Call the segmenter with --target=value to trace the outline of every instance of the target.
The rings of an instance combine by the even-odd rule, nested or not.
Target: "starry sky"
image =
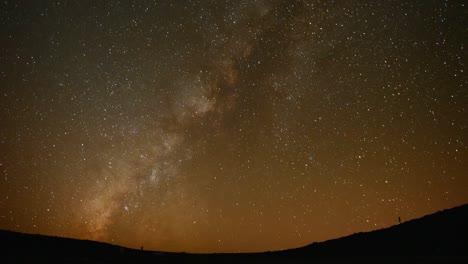
[[[169,251],[206,252],[251,252],[291,248],[355,233],[383,228],[411,219],[468,202],[468,98],[466,68],[467,10],[464,1],[305,1],[249,0],[233,1],[209,0],[165,1],[21,1],[5,0],[0,6],[0,228],[23,232],[97,240],[130,247]]]

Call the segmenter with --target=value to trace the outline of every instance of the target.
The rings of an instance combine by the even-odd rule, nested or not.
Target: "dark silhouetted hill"
[[[359,233],[341,238],[313,244],[300,248],[281,251],[257,253],[233,254],[205,254],[173,253],[137,250],[99,242],[21,233],[0,230],[1,252],[0,263],[468,263],[468,204],[442,211],[413,220],[388,228],[366,233]]]
[[[468,204],[454,208],[445,210],[384,229],[374,231],[365,233],[357,233],[349,236],[309,245],[301,248],[289,250],[288,254],[307,256],[331,256],[339,254],[349,256],[389,256],[393,255],[406,256],[468,256]]]

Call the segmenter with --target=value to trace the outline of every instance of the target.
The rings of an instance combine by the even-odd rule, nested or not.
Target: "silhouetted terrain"
[[[92,241],[27,234],[8,231],[0,231],[0,241],[2,242],[0,262],[5,263],[174,263],[348,263],[352,262],[383,263],[468,263],[468,204],[403,223],[389,228],[366,233],[360,233],[341,238],[313,244],[300,248],[282,251],[258,253],[238,254],[205,254],[171,253],[138,250]]]

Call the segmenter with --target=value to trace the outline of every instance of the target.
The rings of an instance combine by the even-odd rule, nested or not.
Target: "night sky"
[[[136,248],[170,251],[207,252],[246,252],[286,249],[355,233],[383,228],[431,213],[468,202],[468,94],[466,69],[467,9],[463,1],[268,1],[264,0],[224,1],[193,0],[181,1],[11,1],[0,2],[0,229],[95,240]]]

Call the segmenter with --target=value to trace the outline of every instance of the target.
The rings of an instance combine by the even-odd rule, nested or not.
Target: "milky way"
[[[354,233],[387,227],[397,223],[398,217],[407,220],[468,202],[468,96],[465,70],[467,25],[465,1],[189,1],[3,1],[0,5],[0,228],[25,232],[98,240],[130,247],[172,251],[207,252],[246,252],[285,249]]]

